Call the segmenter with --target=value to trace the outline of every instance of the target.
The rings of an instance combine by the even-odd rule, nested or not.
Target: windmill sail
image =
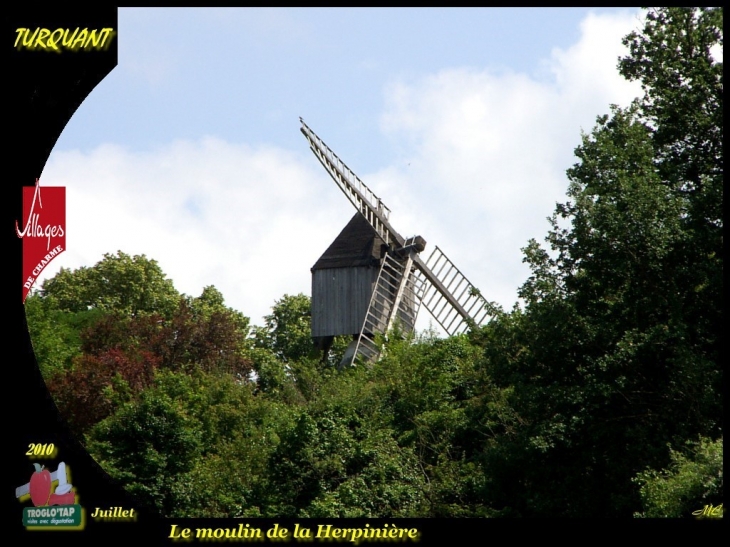
[[[380,198],[375,195],[355,173],[351,171],[343,161],[308,127],[304,121],[300,118],[302,132],[310,144],[310,148],[326,170],[350,201],[372,226],[380,237],[389,245],[403,245],[405,239],[392,228],[389,222],[390,211],[385,205]]]
[[[482,324],[494,311],[494,305],[487,301],[454,264],[446,256],[437,245],[428,260],[424,263],[417,264],[419,280],[424,288],[421,303],[448,334],[453,335],[465,332],[469,327]]]

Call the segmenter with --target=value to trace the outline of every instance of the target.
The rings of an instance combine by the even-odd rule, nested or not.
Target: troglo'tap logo
[[[31,288],[44,268],[57,256],[64,251],[66,246],[65,199],[65,187],[41,187],[37,178],[35,187],[23,187],[23,209],[22,230],[16,221],[16,235],[23,239],[23,271],[22,300],[24,302]]]
[[[24,507],[22,519],[25,527],[31,529],[46,529],[71,528],[82,529],[84,524],[82,507],[76,503],[76,494],[67,477],[67,469],[64,462],[60,462],[56,470],[52,472],[38,463],[33,463],[35,470],[31,475],[29,482],[16,488],[16,497],[22,502],[29,498],[34,507]]]

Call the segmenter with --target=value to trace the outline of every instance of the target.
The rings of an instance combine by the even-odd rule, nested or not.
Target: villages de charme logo
[[[65,187],[43,187],[41,192],[40,180],[36,179],[35,187],[23,187],[23,204],[22,231],[16,221],[15,231],[18,237],[23,239],[22,294],[23,303],[41,273],[48,264],[66,248],[66,202]]]

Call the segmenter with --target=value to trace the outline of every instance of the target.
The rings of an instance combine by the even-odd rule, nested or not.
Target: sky
[[[210,284],[221,290],[227,304],[260,324],[283,295],[311,294],[311,267],[356,211],[320,165],[300,131],[299,117],[391,208],[390,223],[404,236],[421,235],[427,242],[424,259],[437,244],[486,298],[510,310],[518,300],[517,291],[530,274],[521,250],[531,238],[544,242],[556,203],[565,201],[568,182],[565,171],[577,161],[573,153],[598,116],[608,113],[611,104],[628,105],[641,91],[638,83],[623,80],[616,68],[619,57],[627,54],[620,38],[642,26],[640,9],[461,9],[120,8],[118,14],[118,66],[87,97],[59,137],[41,176],[41,186],[66,186],[68,248],[45,269],[40,282],[67,268],[95,265],[107,253],[123,252],[155,259],[180,292],[196,297]],[[433,323],[424,308],[418,320],[419,331]]]

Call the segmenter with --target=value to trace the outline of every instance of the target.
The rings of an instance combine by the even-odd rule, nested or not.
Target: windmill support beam
[[[415,256],[415,252],[411,251],[408,255],[403,270],[403,274],[400,281],[388,321],[386,332],[392,328],[397,316],[397,311],[399,308],[406,288],[413,263],[413,256]]]

